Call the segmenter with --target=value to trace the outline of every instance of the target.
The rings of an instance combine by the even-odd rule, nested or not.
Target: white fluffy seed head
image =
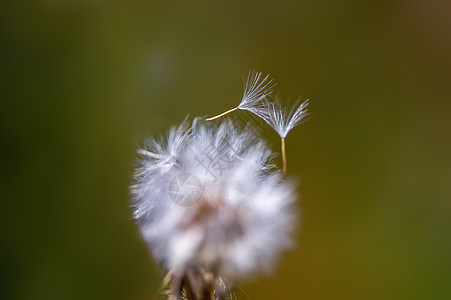
[[[217,127],[210,123],[206,124],[199,119],[195,119],[191,125],[186,121],[171,130],[166,140],[149,140],[139,151],[139,166],[136,171],[135,183],[132,189],[134,213],[143,235],[158,262],[181,277],[187,269],[202,267],[229,279],[244,278],[253,273],[271,270],[279,254],[291,245],[291,234],[295,226],[295,211],[292,204],[295,199],[294,188],[291,184],[283,180],[271,161],[273,155],[264,141],[247,128],[240,130],[234,127],[231,121],[227,120]]]

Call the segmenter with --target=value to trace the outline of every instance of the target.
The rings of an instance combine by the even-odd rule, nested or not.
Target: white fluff
[[[262,100],[266,97],[272,94],[275,85],[269,77],[269,75],[263,76],[263,74],[254,70],[249,72],[245,85],[243,96],[238,108],[244,110],[250,110],[254,107]]]
[[[279,254],[290,246],[291,237],[296,221],[293,203],[295,199],[294,187],[282,178],[271,161],[273,155],[264,141],[255,137],[255,133],[247,127],[242,131],[234,127],[230,120],[226,120],[218,127],[203,122],[197,117],[190,126],[186,121],[170,130],[167,139],[147,141],[145,146],[139,150],[139,166],[136,171],[135,183],[132,189],[133,196],[134,214],[143,235],[157,261],[168,270],[181,277],[190,268],[205,268],[215,274],[229,279],[244,278],[251,274],[271,270]],[[202,183],[202,194],[195,205],[184,207],[174,204],[168,192],[168,185],[174,177],[182,173],[194,174]],[[249,85],[256,86],[249,94],[250,99],[264,87],[254,79]]]
[[[259,105],[264,98],[272,94],[275,85],[269,77],[269,74],[263,77],[262,73],[254,70],[249,73],[245,85],[242,99],[239,105],[231,109],[216,116],[206,119],[206,121],[214,120],[234,111],[239,109],[243,110],[252,111]]]
[[[272,102],[268,101],[264,101],[261,105],[252,109],[251,112],[263,119],[267,123],[276,131],[281,138],[285,138],[292,129],[303,122],[308,115],[308,111],[307,107],[309,103],[309,99],[299,104],[301,99],[299,98],[295,103],[289,112],[286,107],[282,107],[280,103],[280,97],[277,93],[276,99]]]

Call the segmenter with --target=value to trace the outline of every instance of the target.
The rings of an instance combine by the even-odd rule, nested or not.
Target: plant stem
[[[287,167],[286,155],[285,146],[285,138],[281,138],[281,149],[282,155],[283,169],[283,173],[286,173]]]
[[[207,117],[206,121],[211,121],[223,116],[234,111],[238,109],[238,107],[234,107],[236,108],[233,108],[225,112],[214,117],[208,118]]]

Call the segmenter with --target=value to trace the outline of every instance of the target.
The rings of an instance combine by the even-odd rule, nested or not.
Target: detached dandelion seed
[[[239,105],[225,112],[213,117],[205,119],[207,121],[211,121],[221,117],[234,111],[239,109],[248,111],[252,112],[261,100],[270,95],[275,85],[269,77],[269,74],[263,77],[262,73],[254,70],[249,73],[245,85],[243,96],[241,101]]]
[[[282,107],[280,103],[280,95],[277,93],[275,100],[271,102],[267,100],[263,102],[260,106],[252,111],[256,115],[262,119],[267,123],[277,132],[281,139],[281,151],[283,168],[283,172],[286,173],[287,168],[286,151],[286,138],[288,134],[293,128],[302,123],[309,114],[307,107],[309,103],[309,99],[301,103],[301,98],[297,99],[290,111],[287,111],[287,107]]]

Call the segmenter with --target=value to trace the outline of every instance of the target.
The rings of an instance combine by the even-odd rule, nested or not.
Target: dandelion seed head
[[[292,232],[295,226],[296,214],[292,204],[295,199],[295,190],[292,184],[282,179],[272,162],[273,154],[264,141],[256,136],[250,128],[237,129],[228,118],[217,127],[196,118],[191,125],[185,120],[182,124],[171,129],[166,139],[148,140],[139,151],[139,164],[135,177],[135,183],[132,188],[134,213],[142,233],[157,261],[167,269],[182,277],[188,269],[206,268],[215,274],[229,279],[244,278],[252,274],[271,271],[280,253],[290,247]],[[180,174],[192,174],[202,183],[202,187],[197,189],[198,197],[193,205],[186,207],[175,204],[168,190],[169,183]]]

